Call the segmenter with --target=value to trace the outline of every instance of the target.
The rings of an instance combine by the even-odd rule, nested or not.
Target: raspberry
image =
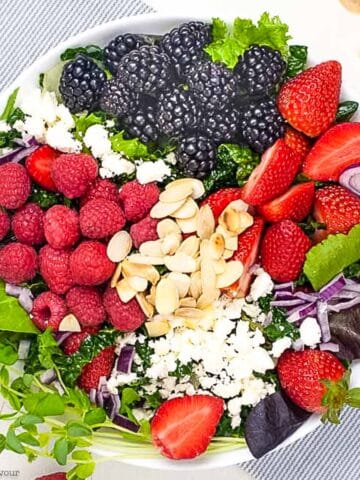
[[[52,248],[61,249],[70,247],[76,243],[80,237],[79,220],[77,212],[64,205],[55,205],[46,212],[44,219],[44,230],[46,239]]]
[[[135,248],[139,248],[139,247],[143,242],[153,240],[158,240],[157,228],[158,220],[151,218],[149,214],[144,219],[137,223],[132,225],[130,228],[130,234],[134,244]]]
[[[96,326],[101,324],[105,321],[106,315],[102,302],[102,297],[100,293],[96,288],[88,287],[74,287],[66,294],[66,302],[69,309],[76,317],[81,325],[82,327]]]
[[[110,200],[98,198],[87,202],[80,210],[80,228],[83,235],[92,239],[99,239],[108,237],[122,229],[126,222],[124,214],[118,204]]]
[[[67,315],[67,309],[65,301],[59,296],[52,292],[48,291],[42,293],[34,300],[32,312],[31,313],[33,322],[40,330],[44,330],[49,327],[51,327],[53,331],[57,331],[62,320]]]
[[[136,299],[133,299],[126,303],[123,303],[120,299],[115,288],[108,287],[104,294],[103,302],[111,324],[117,329],[121,331],[134,331],[142,325],[145,320],[145,316]]]
[[[31,185],[30,180],[25,168],[21,164],[13,163],[7,163],[0,166],[0,205],[8,209],[16,209],[24,205],[28,197],[29,197]]]
[[[12,229],[15,236],[19,242],[31,245],[39,245],[45,242],[43,221],[44,219],[44,213],[40,206],[35,203],[28,203],[14,214],[12,221]]]
[[[126,219],[131,222],[137,222],[143,219],[150,211],[153,205],[158,201],[160,193],[159,189],[155,183],[150,183],[143,185],[136,180],[129,182],[122,186],[119,195],[120,202],[123,207]]]
[[[74,284],[70,270],[69,263],[71,252],[70,250],[57,250],[46,244],[39,252],[39,259],[40,273],[47,284],[49,289],[55,293],[60,294],[66,293]]]
[[[98,168],[96,161],[90,155],[82,154],[62,154],[54,160],[51,166],[51,175],[57,189],[67,197],[71,199],[80,197],[84,195],[92,182],[97,178]]]
[[[70,269],[75,283],[84,286],[90,286],[99,285],[107,281],[112,275],[116,265],[108,259],[106,252],[106,246],[100,242],[94,241],[84,241],[79,245],[71,255],[70,260]]]
[[[118,188],[114,183],[107,179],[101,179],[97,178],[92,184],[86,193],[81,199],[81,207],[87,202],[91,200],[100,198],[113,201],[117,203],[118,201]]]
[[[0,241],[4,239],[8,233],[10,229],[10,221],[9,217],[6,212],[2,209],[0,207]]]
[[[8,283],[15,284],[19,284],[33,279],[36,274],[38,263],[37,253],[32,247],[19,243],[11,243],[0,249],[0,278]]]
[[[84,327],[81,332],[72,334],[63,341],[62,346],[63,351],[67,355],[72,355],[78,351],[82,343],[86,338],[92,334],[96,334],[99,329],[96,327]]]

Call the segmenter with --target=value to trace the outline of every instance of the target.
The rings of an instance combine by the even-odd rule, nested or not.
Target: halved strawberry
[[[224,402],[222,399],[208,395],[195,395],[175,398],[165,401],[157,410],[151,422],[151,430],[152,440],[155,446],[159,448],[162,454],[167,457],[173,459],[188,459],[196,457],[206,450],[215,432],[224,410]]]
[[[90,391],[93,388],[98,388],[99,381],[101,376],[108,377],[112,370],[114,364],[115,356],[115,351],[114,347],[110,346],[101,351],[91,362],[84,367],[78,381],[79,387],[86,391]]]
[[[64,472],[57,472],[59,473],[54,473],[39,477],[34,480],[66,480],[66,473]]]
[[[281,114],[288,122],[294,128],[310,137],[317,137],[328,129],[335,120],[339,99],[341,80],[341,66],[339,62],[335,61],[328,61],[308,69],[294,77],[283,85],[277,98],[277,105]]]
[[[310,140],[302,133],[297,131],[290,127],[287,127],[284,137],[284,140],[287,145],[294,150],[300,155],[302,160],[306,157],[311,147]]]
[[[222,188],[211,194],[202,201],[201,206],[205,205],[209,205],[213,213],[215,220],[216,221],[225,208],[232,202],[238,200],[242,198],[242,189],[237,187],[231,187],[227,188]]]
[[[303,168],[304,174],[313,180],[326,181],[338,181],[341,173],[349,166],[360,162],[360,123],[351,123],[349,122],[336,125],[330,129],[318,140],[310,151],[305,160]]]
[[[95,334],[99,331],[99,327],[84,327],[81,332],[71,334],[71,335],[64,340],[61,346],[63,351],[67,355],[72,355],[78,351],[83,341],[90,335]]]
[[[242,191],[242,198],[245,202],[255,206],[263,204],[275,198],[285,192],[294,180],[295,176],[299,169],[301,160],[301,156],[286,144],[283,139],[278,139],[273,146],[266,150],[262,156],[260,164],[254,169],[248,181]]]
[[[56,187],[51,177],[50,170],[52,163],[61,153],[55,150],[47,145],[43,145],[36,150],[28,157],[27,157],[25,165],[28,173],[34,182],[47,190],[52,191],[57,191]]]
[[[316,236],[316,240],[323,240],[328,234],[341,233],[347,233],[352,227],[360,222],[360,198],[345,188],[339,185],[330,185],[316,191],[314,209],[314,216],[317,221],[326,225],[326,230],[320,230]]]
[[[263,205],[258,207],[258,211],[262,216],[265,219],[270,222],[276,222],[287,219],[293,220],[295,222],[299,222],[305,218],[310,212],[313,203],[315,192],[315,186],[313,182],[308,182],[293,186],[283,195]]]
[[[252,226],[238,237],[238,248],[234,253],[232,260],[238,260],[242,262],[244,266],[244,270],[242,275],[239,280],[223,291],[227,296],[234,297],[244,297],[247,295],[253,274],[250,271],[252,266],[256,263],[258,257],[260,241],[264,227],[264,221],[261,217],[256,217]]]

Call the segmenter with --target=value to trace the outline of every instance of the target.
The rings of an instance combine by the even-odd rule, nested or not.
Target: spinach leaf
[[[287,61],[288,65],[287,66],[286,77],[290,78],[295,76],[303,71],[306,67],[308,53],[308,49],[306,46],[296,45],[291,45],[289,48],[289,56]]]
[[[97,60],[102,62],[103,58],[103,52],[102,48],[96,45],[87,45],[89,46],[82,47],[68,48],[61,54],[60,59],[63,61],[67,61],[72,60],[79,54],[83,54],[89,57]]]
[[[1,115],[0,116],[0,120],[5,120],[6,122],[13,112],[15,108],[16,99],[18,94],[19,88],[16,88],[10,95],[8,98],[7,102],[3,111]]]
[[[0,331],[6,331],[22,333],[31,333],[35,334],[39,332],[33,323],[30,317],[24,309],[19,305],[18,300],[14,297],[8,296],[5,292],[5,285],[3,281],[0,281]]]
[[[357,263],[354,263],[345,268],[343,272],[345,277],[350,278],[360,278],[360,262],[355,262]]]
[[[292,324],[287,321],[287,316],[286,311],[282,309],[274,306],[271,310],[272,316],[272,320],[270,324],[263,328],[263,332],[266,337],[272,342],[277,340],[286,336],[294,340],[298,339],[300,336],[299,330]]]
[[[28,394],[24,399],[24,407],[30,414],[42,417],[58,415],[62,415],[65,410],[65,405],[64,400],[59,394],[54,392],[52,393],[39,392],[37,393]]]
[[[139,395],[135,389],[129,387],[125,387],[121,392],[121,402],[120,413],[126,416],[132,421],[136,423],[138,423],[136,418],[132,412],[132,407],[140,400],[140,396]]]
[[[339,312],[329,314],[329,321],[331,336],[331,341],[339,345],[340,349],[338,355],[342,358],[346,359],[350,361],[360,359],[360,306],[359,305],[350,309]]]
[[[337,123],[346,122],[350,121],[351,118],[357,110],[359,106],[359,103],[355,101],[345,101],[341,103],[340,102],[336,115],[336,121]]]

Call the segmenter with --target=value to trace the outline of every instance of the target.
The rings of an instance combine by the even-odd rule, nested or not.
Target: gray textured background
[[[10,83],[24,68],[32,63],[37,57],[69,36],[101,23],[124,16],[150,12],[150,8],[143,4],[140,0],[3,0],[0,2],[1,8],[0,43],[1,47],[0,70],[0,90]],[[261,460],[250,462],[244,468],[258,480],[336,480],[360,480],[359,462],[360,452],[360,413],[346,409],[343,415],[342,423],[339,427],[325,426],[287,448],[275,453],[270,453]]]

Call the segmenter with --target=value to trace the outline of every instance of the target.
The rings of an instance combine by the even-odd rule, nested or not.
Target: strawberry
[[[225,208],[232,202],[238,200],[242,198],[242,188],[230,187],[228,188],[223,188],[211,194],[202,201],[201,206],[205,205],[209,205],[213,213],[215,220],[216,221]]]
[[[242,199],[251,205],[261,205],[277,197],[286,191],[293,181],[295,176],[299,169],[301,160],[300,155],[288,146],[283,139],[278,139],[273,146],[266,150],[262,156],[260,163],[252,172],[242,192]]]
[[[223,291],[227,296],[234,297],[245,297],[248,292],[252,277],[251,268],[256,262],[258,255],[261,237],[264,227],[264,221],[261,217],[256,217],[252,226],[238,237],[238,247],[231,260],[238,260],[242,262],[244,266],[244,270],[242,275],[239,280]]]
[[[51,474],[36,478],[35,480],[66,480],[67,477],[65,472],[57,472],[59,473],[55,473]]]
[[[352,227],[360,222],[360,198],[345,188],[339,185],[330,185],[316,191],[314,209],[314,216],[317,221],[326,225],[326,230],[321,230],[321,239],[332,233],[347,233]]]
[[[334,423],[339,423],[339,414],[342,407],[346,404],[356,407],[360,407],[360,393],[359,389],[355,389],[349,390],[349,383],[350,371],[347,371],[342,363],[336,356],[329,352],[309,349],[302,351],[297,351],[288,350],[284,352],[278,360],[277,371],[281,386],[292,401],[297,405],[307,411],[316,413],[323,414],[322,421],[328,420]]]
[[[294,150],[301,156],[301,160],[303,161],[308,153],[311,147],[310,140],[306,136],[290,127],[287,127],[284,138],[285,143]]]
[[[57,191],[56,187],[54,183],[50,174],[50,168],[55,158],[56,158],[62,153],[53,149],[47,145],[43,145],[27,157],[25,165],[28,173],[34,182],[47,190],[52,191]]]
[[[308,69],[294,77],[283,85],[277,98],[277,105],[281,114],[288,122],[292,127],[310,137],[316,137],[325,132],[335,120],[339,100],[341,81],[341,65],[336,61],[328,61]]]
[[[295,280],[299,276],[305,260],[305,256],[311,245],[311,241],[297,224],[289,220],[284,220],[271,226],[266,231],[261,248],[261,252],[262,264],[264,268],[274,280],[281,283]]]
[[[222,399],[208,395],[195,395],[176,398],[165,401],[157,410],[151,422],[151,434],[154,445],[158,447],[163,455],[171,459],[188,459],[196,457],[206,450],[214,434],[224,410],[224,402]]]
[[[355,164],[360,161],[360,123],[342,123],[335,126],[328,130],[315,144],[310,151],[305,160],[303,168],[303,173],[310,178],[314,180],[325,181],[338,181],[341,173],[348,167]]]
[[[62,346],[63,351],[67,355],[72,355],[78,351],[82,343],[88,336],[92,334],[96,334],[99,330],[98,328],[94,327],[84,327],[81,332],[72,334],[63,341]]]
[[[258,206],[258,211],[264,219],[270,222],[278,222],[282,220],[289,219],[298,222],[304,219],[309,213],[313,203],[315,192],[315,185],[311,182],[296,185],[290,188],[285,194],[259,207]]]
[[[79,387],[85,390],[85,391],[89,391],[93,388],[97,389],[98,387],[100,376],[108,377],[112,370],[115,358],[115,351],[114,347],[110,346],[101,351],[91,362],[84,367],[78,381]]]

